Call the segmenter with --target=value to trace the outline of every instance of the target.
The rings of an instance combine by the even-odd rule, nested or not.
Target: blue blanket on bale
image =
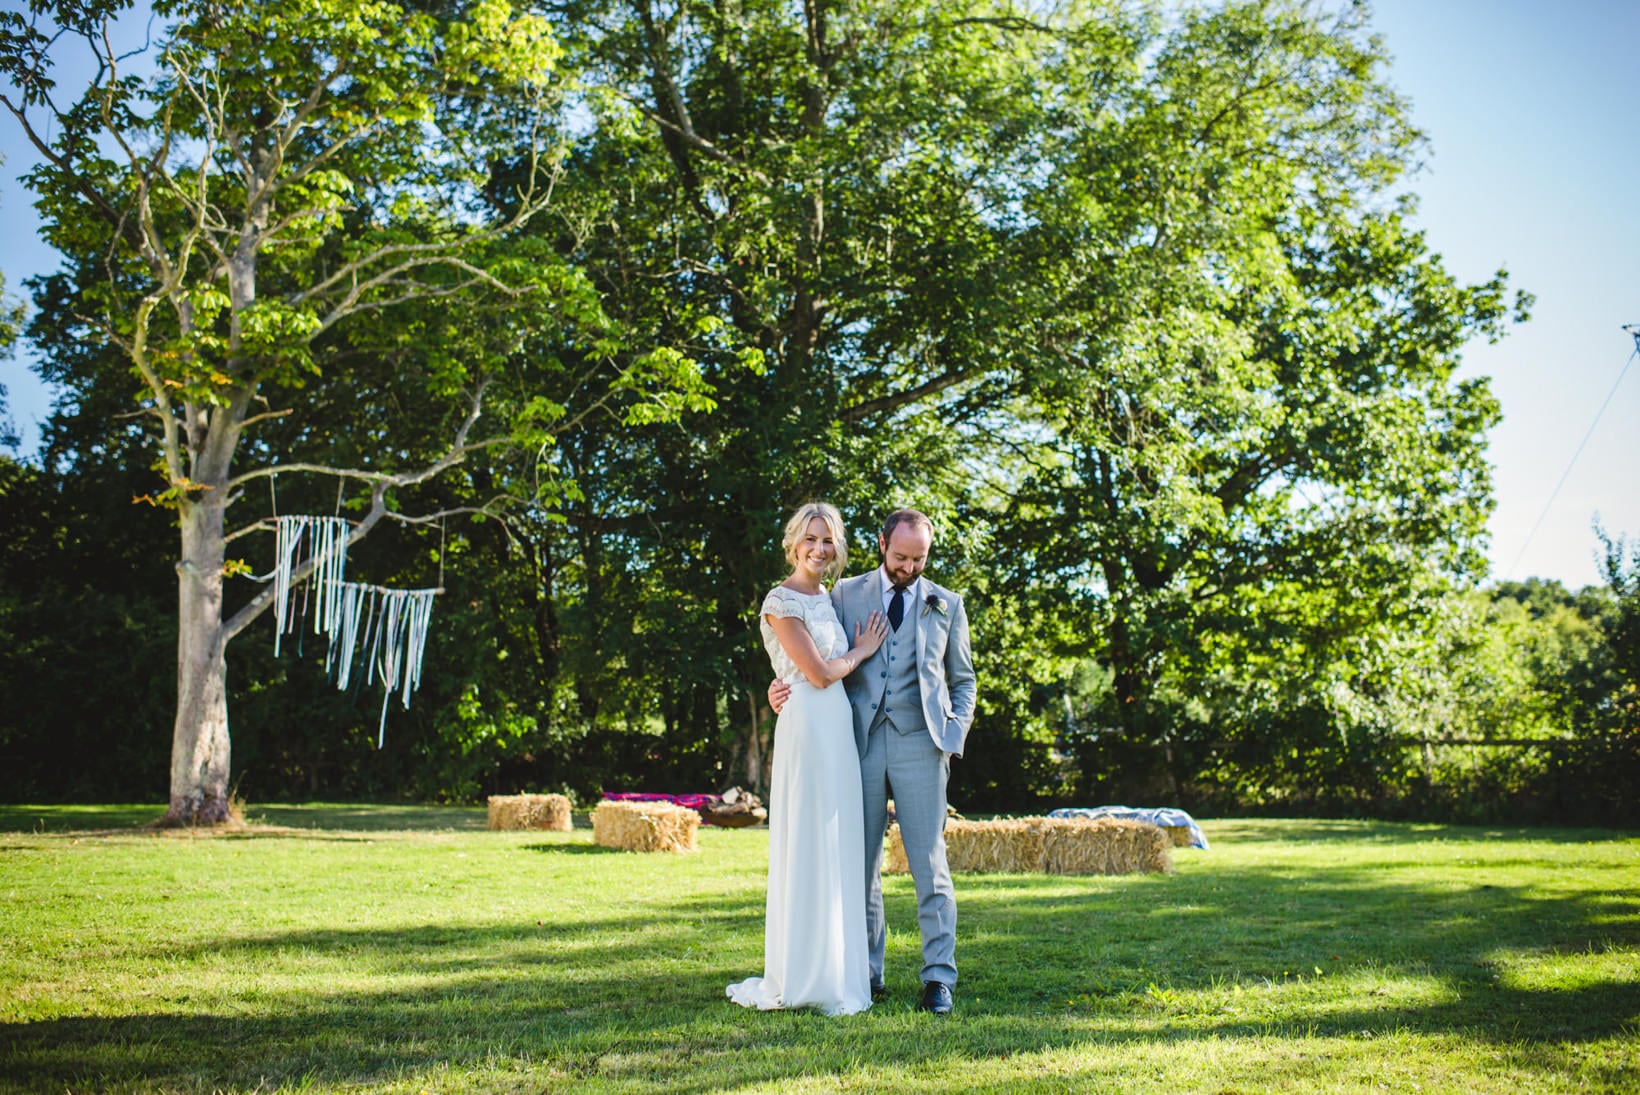
[[[1207,840],[1194,819],[1187,812],[1173,808],[1131,808],[1123,806],[1103,806],[1095,808],[1064,808],[1054,809],[1047,815],[1051,818],[1115,818],[1139,820],[1163,827],[1188,829],[1190,836],[1190,846],[1206,850],[1209,846]]]

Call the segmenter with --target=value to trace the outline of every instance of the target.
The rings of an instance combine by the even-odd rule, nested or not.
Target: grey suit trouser
[[[887,800],[892,797],[916,891],[923,960],[921,980],[956,984],[955,947],[956,907],[944,840],[949,759],[920,725],[912,733],[902,733],[879,718],[870,730],[861,763],[865,835],[868,946],[872,984],[883,984],[886,932],[881,883],[881,868],[887,823]]]

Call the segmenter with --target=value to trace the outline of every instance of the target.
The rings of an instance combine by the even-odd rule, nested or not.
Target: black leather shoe
[[[929,981],[924,983],[921,996],[916,1010],[929,1012],[938,1016],[950,1015],[954,1005],[951,990],[947,985],[936,981]]]
[[[889,996],[889,991],[886,984],[874,983],[870,987],[871,1000],[878,1001],[885,999]]]

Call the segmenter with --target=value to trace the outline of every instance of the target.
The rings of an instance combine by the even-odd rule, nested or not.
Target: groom
[[[878,539],[883,561],[878,570],[836,583],[830,597],[848,635],[874,612],[885,614],[892,629],[882,646],[843,681],[853,711],[855,738],[861,761],[865,822],[868,944],[873,998],[883,997],[886,936],[880,873],[889,800],[891,796],[917,894],[923,958],[920,1009],[940,1015],[951,1013],[955,981],[955,904],[944,839],[950,758],[961,754],[975,712],[976,690],[967,618],[961,597],[921,576],[932,546],[933,530],[930,520],[917,510],[901,509],[889,516]],[[768,695],[775,712],[783,706],[789,689],[775,681]]]

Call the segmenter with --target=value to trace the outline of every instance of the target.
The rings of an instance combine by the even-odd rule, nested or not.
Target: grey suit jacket
[[[917,623],[917,667],[924,719],[933,741],[942,751],[961,756],[974,715],[977,693],[966,611],[960,596],[923,578],[924,599],[908,607],[908,617]],[[886,654],[881,647],[843,681],[853,711],[856,745],[864,756],[868,732],[881,702]],[[877,569],[836,583],[831,593],[832,602],[851,642],[858,624],[863,624],[873,611],[882,612],[881,587]],[[926,603],[929,595],[936,599],[933,608]]]

